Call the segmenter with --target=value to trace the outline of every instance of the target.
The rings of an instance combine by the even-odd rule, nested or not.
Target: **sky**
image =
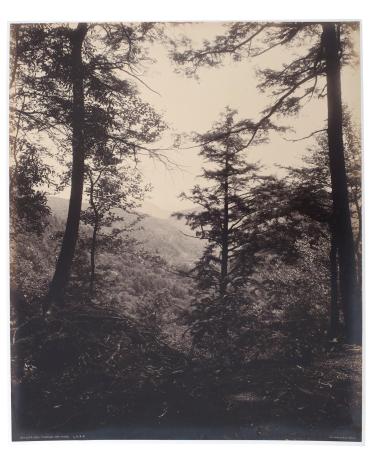
[[[154,93],[141,86],[140,91],[144,99],[152,104],[163,116],[170,128],[156,146],[167,147],[171,145],[171,136],[177,133],[203,132],[209,130],[226,106],[236,109],[241,117],[258,119],[260,112],[270,101],[269,96],[257,90],[258,80],[255,72],[258,68],[279,66],[294,55],[295,50],[287,51],[280,47],[256,59],[244,60],[236,63],[226,57],[223,66],[216,68],[202,68],[198,74],[199,79],[190,78],[176,72],[164,46],[155,43],[149,50],[156,62],[148,66],[143,76],[144,81],[160,95]],[[145,180],[153,185],[149,201],[165,211],[173,211],[191,207],[191,203],[182,201],[178,197],[182,191],[189,192],[193,185],[202,181],[198,177],[201,172],[202,160],[197,153],[197,149],[182,149],[165,152],[170,159],[183,167],[175,169],[149,159],[142,158],[141,165]],[[308,146],[314,144],[312,139],[294,143],[284,140],[284,138],[299,138],[324,127],[326,118],[326,108],[325,99],[318,101],[314,98],[295,117],[280,121],[284,124],[291,126],[294,132],[283,134],[271,134],[269,143],[248,149],[248,156],[251,161],[260,161],[269,173],[276,172],[275,164],[297,166],[302,164],[302,158]],[[342,73],[342,86],[343,100],[353,113],[356,121],[360,121],[360,76],[359,67],[345,67]],[[167,32],[175,39],[184,34],[191,38],[196,46],[204,39],[210,39],[224,30],[220,22],[185,24],[167,28]],[[354,40],[357,51],[359,44],[359,38],[356,34]],[[188,141],[185,146],[192,145]]]
[[[168,49],[164,44],[154,43],[148,47],[149,56],[155,61],[143,67],[141,77],[152,90],[137,82],[140,94],[143,100],[149,102],[163,117],[169,127],[154,146],[168,149],[164,153],[171,161],[166,165],[143,155],[140,161],[140,168],[143,174],[144,182],[152,184],[152,189],[145,200],[157,215],[167,216],[175,211],[191,208],[192,204],[179,198],[181,192],[189,192],[196,183],[202,184],[201,173],[203,161],[198,154],[198,148],[185,149],[193,144],[189,139],[182,142],[183,149],[169,149],[176,134],[202,133],[209,130],[227,106],[237,110],[240,117],[258,120],[262,110],[271,103],[271,96],[267,93],[262,93],[257,87],[259,81],[255,71],[268,67],[280,68],[283,63],[289,63],[301,50],[278,47],[259,57],[235,62],[226,56],[221,66],[214,68],[201,68],[198,73],[198,79],[186,77],[182,72],[176,72],[176,67],[168,55]],[[265,172],[279,174],[280,170],[275,165],[298,166],[302,164],[302,158],[313,143],[313,138],[294,143],[284,138],[300,138],[325,127],[327,114],[326,100],[314,98],[294,117],[280,119],[279,122],[290,127],[291,131],[284,134],[271,132],[268,143],[249,148],[246,154],[251,162],[260,162]],[[184,35],[192,40],[195,47],[201,45],[204,39],[211,40],[226,29],[220,22],[203,22],[172,25],[167,23],[165,30],[167,34],[176,41]],[[356,122],[361,121],[360,65],[346,66],[342,72],[342,93],[343,101],[349,108]],[[359,35],[357,32],[353,37],[355,52],[359,53]],[[70,189],[66,189],[59,195],[68,198]]]

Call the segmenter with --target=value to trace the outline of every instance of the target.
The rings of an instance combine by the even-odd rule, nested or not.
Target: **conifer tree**
[[[196,208],[193,212],[175,214],[179,218],[185,218],[187,223],[195,232],[195,236],[207,242],[204,252],[193,271],[199,291],[195,301],[190,321],[195,344],[200,343],[206,338],[216,350],[224,345],[231,334],[240,324],[238,306],[245,304],[245,292],[240,291],[246,281],[246,276],[253,271],[252,265],[237,258],[238,254],[244,243],[245,225],[249,215],[255,212],[257,205],[248,200],[248,189],[252,187],[258,179],[257,174],[259,169],[257,165],[247,162],[245,153],[246,145],[244,137],[240,134],[232,133],[215,141],[217,134],[227,132],[236,124],[237,112],[227,109],[210,131],[196,137],[196,142],[201,145],[200,156],[208,163],[201,176],[206,182],[206,186],[195,185],[190,194],[182,193],[181,197],[192,201]],[[264,142],[261,134],[256,138],[255,143]]]
[[[194,49],[188,41],[176,43],[172,55],[173,60],[183,66],[187,75],[192,75],[202,66],[216,67],[222,64],[224,55],[230,56],[236,61],[262,55],[277,47],[299,46],[301,53],[277,69],[266,68],[259,71],[261,82],[258,88],[263,92],[272,90],[272,101],[265,109],[255,124],[254,130],[250,131],[250,120],[239,124],[231,130],[236,133],[250,132],[250,144],[260,129],[265,129],[275,115],[295,115],[301,107],[313,97],[319,98],[326,97],[328,119],[327,128],[318,127],[318,131],[327,131],[328,151],[332,191],[333,225],[337,239],[340,287],[346,322],[347,341],[353,343],[361,343],[362,333],[362,310],[356,287],[356,258],[349,202],[348,183],[344,154],[343,131],[343,113],[341,91],[341,67],[350,62],[352,48],[351,37],[352,31],[358,29],[358,23],[313,22],[261,23],[235,22],[227,25],[224,34],[217,35],[213,41],[206,40],[199,49]]]

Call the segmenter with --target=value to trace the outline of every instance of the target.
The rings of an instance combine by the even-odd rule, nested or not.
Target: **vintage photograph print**
[[[12,437],[15,441],[78,439],[198,439],[362,441],[362,249],[360,27],[358,22],[291,22],[81,23],[13,23],[9,28],[10,301]]]

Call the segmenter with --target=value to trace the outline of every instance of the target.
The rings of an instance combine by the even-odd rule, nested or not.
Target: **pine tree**
[[[237,112],[227,109],[220,119],[207,134],[196,136],[196,142],[201,145],[200,155],[210,165],[203,169],[202,179],[206,181],[206,186],[196,185],[189,195],[183,193],[181,197],[192,201],[196,207],[195,211],[175,214],[179,218],[185,218],[187,223],[195,232],[195,236],[207,242],[205,251],[193,270],[199,291],[196,298],[190,321],[195,344],[208,343],[208,347],[215,350],[227,348],[227,341],[235,330],[241,327],[238,307],[245,303],[245,293],[239,289],[244,285],[247,274],[252,272],[252,265],[237,258],[239,250],[243,246],[245,222],[250,214],[255,211],[257,205],[248,201],[248,190],[257,180],[258,165],[246,162],[244,137],[233,133],[214,142],[218,133],[230,130],[236,122]],[[259,143],[263,141],[262,135],[254,143]]]
[[[273,101],[263,112],[250,136],[251,143],[258,131],[266,128],[275,114],[290,115],[297,113],[303,104],[314,96],[320,98],[325,96],[327,100],[328,120],[327,134],[328,138],[328,153],[331,177],[333,218],[338,250],[340,287],[345,312],[347,340],[352,343],[361,343],[362,311],[356,288],[356,259],[349,203],[346,166],[344,156],[343,133],[343,117],[341,95],[341,67],[350,61],[351,45],[351,34],[359,25],[355,23],[312,23],[308,22],[294,23],[246,23],[238,22],[227,25],[225,33],[216,37],[213,42],[205,41],[200,49],[187,48],[179,51],[176,43],[172,56],[175,61],[185,67],[186,74],[191,75],[201,66],[219,66],[224,56],[229,55],[235,60],[260,56],[277,47],[298,45],[302,51],[300,56],[293,58],[288,64],[284,63],[280,69],[264,69],[259,72],[261,78],[260,91],[272,90]],[[244,125],[240,123],[232,129],[235,133],[250,131],[250,121]]]

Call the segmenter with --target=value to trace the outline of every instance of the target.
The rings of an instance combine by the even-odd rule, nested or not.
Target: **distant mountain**
[[[204,245],[199,239],[191,237],[194,233],[187,226],[183,220],[178,221],[165,211],[150,203],[144,203],[144,206],[137,211],[145,214],[133,236],[142,243],[149,252],[157,253],[167,261],[171,265],[193,264],[201,255]],[[48,196],[48,204],[53,214],[63,220],[67,218],[68,204],[68,200],[60,197]],[[127,222],[133,221],[133,216],[129,214],[120,212]],[[114,226],[119,227],[123,224],[119,222]],[[153,215],[147,213],[146,211],[151,211]],[[85,209],[87,204],[82,204]]]
[[[48,196],[47,201],[50,208],[53,214],[59,218],[63,220],[65,220],[67,216],[69,200],[64,198],[53,196]],[[82,206],[86,208],[86,204]]]
[[[144,201],[142,205],[138,210],[138,212],[149,215],[153,217],[164,219],[167,219],[171,216],[171,212],[160,208],[149,201]]]
[[[184,225],[180,224],[178,228],[173,224],[173,220],[169,219],[160,219],[147,215],[140,223],[140,229],[135,233],[135,237],[144,243],[146,248],[152,252],[157,253],[166,259],[170,264],[182,264],[180,263],[190,264],[194,263],[200,256],[203,248],[203,244],[199,239],[191,237],[192,232],[187,229],[187,235],[184,229]]]

